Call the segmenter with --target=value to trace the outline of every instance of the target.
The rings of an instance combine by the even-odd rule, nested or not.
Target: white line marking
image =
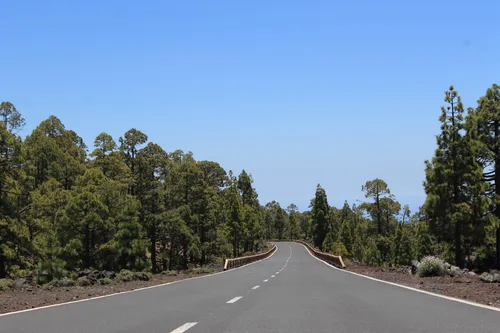
[[[189,322],[170,332],[173,333],[182,333],[186,331],[197,324],[197,322]]]
[[[279,270],[278,272],[275,273],[278,274],[279,274]]]
[[[460,299],[452,297],[434,293],[428,291],[422,290],[407,286],[391,282],[378,279],[368,276],[346,270],[340,269],[314,256],[305,245],[301,244],[313,258],[341,272],[342,272],[358,276],[375,281],[406,289],[436,297],[445,299],[465,304],[482,308],[488,309],[493,311],[500,312],[500,308],[498,308],[473,302]]]
[[[259,288],[260,286],[261,285],[257,285],[252,288],[254,290]]]
[[[266,280],[263,280],[263,282],[268,282],[268,279],[264,279]]]
[[[272,275],[271,278],[274,278],[275,276],[276,275]]]
[[[276,243],[276,249],[269,257],[232,269],[196,277],[189,278],[156,285],[120,292],[105,295],[83,299],[67,302],[49,305],[33,308],[16,311],[0,314],[0,317],[33,311],[54,307],[62,306],[99,299],[105,298],[122,294],[130,293],[169,285],[190,280],[200,279],[234,271],[257,263],[268,259],[278,252],[279,248]]]
[[[226,303],[231,304],[237,302],[240,298],[241,300],[242,296],[237,296],[239,297],[234,297],[234,298],[226,302]]]

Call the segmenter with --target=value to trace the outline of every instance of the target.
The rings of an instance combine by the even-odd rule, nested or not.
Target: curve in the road
[[[313,258],[302,245],[295,243],[280,243],[275,255],[266,260],[221,274],[216,274],[161,287],[143,289],[139,291],[114,295],[110,297],[0,317],[0,333],[34,332],[39,333],[72,333],[91,332],[114,333],[151,333],[155,332],[176,333],[219,332],[223,333],[244,332],[254,333],[277,332],[347,332],[400,333],[433,332],[454,333],[458,332],[499,333],[500,317],[497,311],[460,302],[451,302],[447,299],[411,290],[341,270]]]

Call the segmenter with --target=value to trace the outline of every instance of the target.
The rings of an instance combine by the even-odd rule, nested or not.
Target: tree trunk
[[[4,255],[0,254],[0,278],[5,278],[6,276],[6,272],[5,265],[6,259]]]
[[[496,200],[500,200],[500,144],[498,143],[500,139],[500,125],[498,121],[495,121],[494,126],[495,126],[494,131],[495,136],[497,144],[496,143],[495,162],[495,167],[494,165],[495,173],[495,190]],[[500,269],[500,226],[496,230],[496,265],[497,269]],[[494,212],[497,219],[500,219],[500,203],[497,201]]]
[[[500,269],[500,227],[496,229],[496,263],[497,269]]]
[[[462,236],[462,221],[456,221],[455,226],[455,255],[456,265],[461,268],[465,267],[464,266],[464,261],[462,247],[461,234]]]
[[[378,231],[379,236],[382,232],[382,220],[380,206],[380,199],[378,194],[376,197],[377,215],[377,220],[378,226],[377,224],[378,230]]]
[[[157,264],[156,245],[156,229],[153,225],[150,230],[151,240],[151,257],[152,271],[153,273],[157,273]]]
[[[168,270],[172,270],[173,266],[173,261],[174,247],[174,243],[173,238],[170,243],[169,256]]]
[[[167,261],[165,255],[167,243],[166,241],[164,242],[162,242],[162,268],[163,270],[167,270]]]
[[[90,266],[90,229],[88,224],[86,224],[84,228],[84,238],[85,258],[85,268],[89,268]]]

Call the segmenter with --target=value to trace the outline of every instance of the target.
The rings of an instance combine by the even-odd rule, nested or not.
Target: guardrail
[[[225,259],[224,266],[224,270],[226,270],[237,267],[256,261],[261,260],[268,257],[268,256],[272,255],[277,248],[277,246],[273,244],[273,247],[269,250],[263,253],[259,253],[259,254],[242,257],[227,259]]]
[[[300,240],[296,240],[294,241],[304,245],[311,253],[312,254],[320,259],[330,263],[339,268],[345,268],[345,265],[343,261],[341,256],[338,256],[327,253],[322,252],[314,248],[309,244],[306,242]]]

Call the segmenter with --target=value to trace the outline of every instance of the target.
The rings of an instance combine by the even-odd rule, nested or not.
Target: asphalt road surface
[[[284,242],[278,243],[278,251],[268,259],[237,269],[220,274],[180,282],[168,285],[87,301],[14,314],[0,316],[0,333],[183,333],[237,333],[247,332],[256,333],[321,333],[325,332],[366,333],[410,333],[419,332],[446,333],[450,332],[473,333],[500,332],[500,312],[424,294],[339,271],[312,257],[301,244]]]

